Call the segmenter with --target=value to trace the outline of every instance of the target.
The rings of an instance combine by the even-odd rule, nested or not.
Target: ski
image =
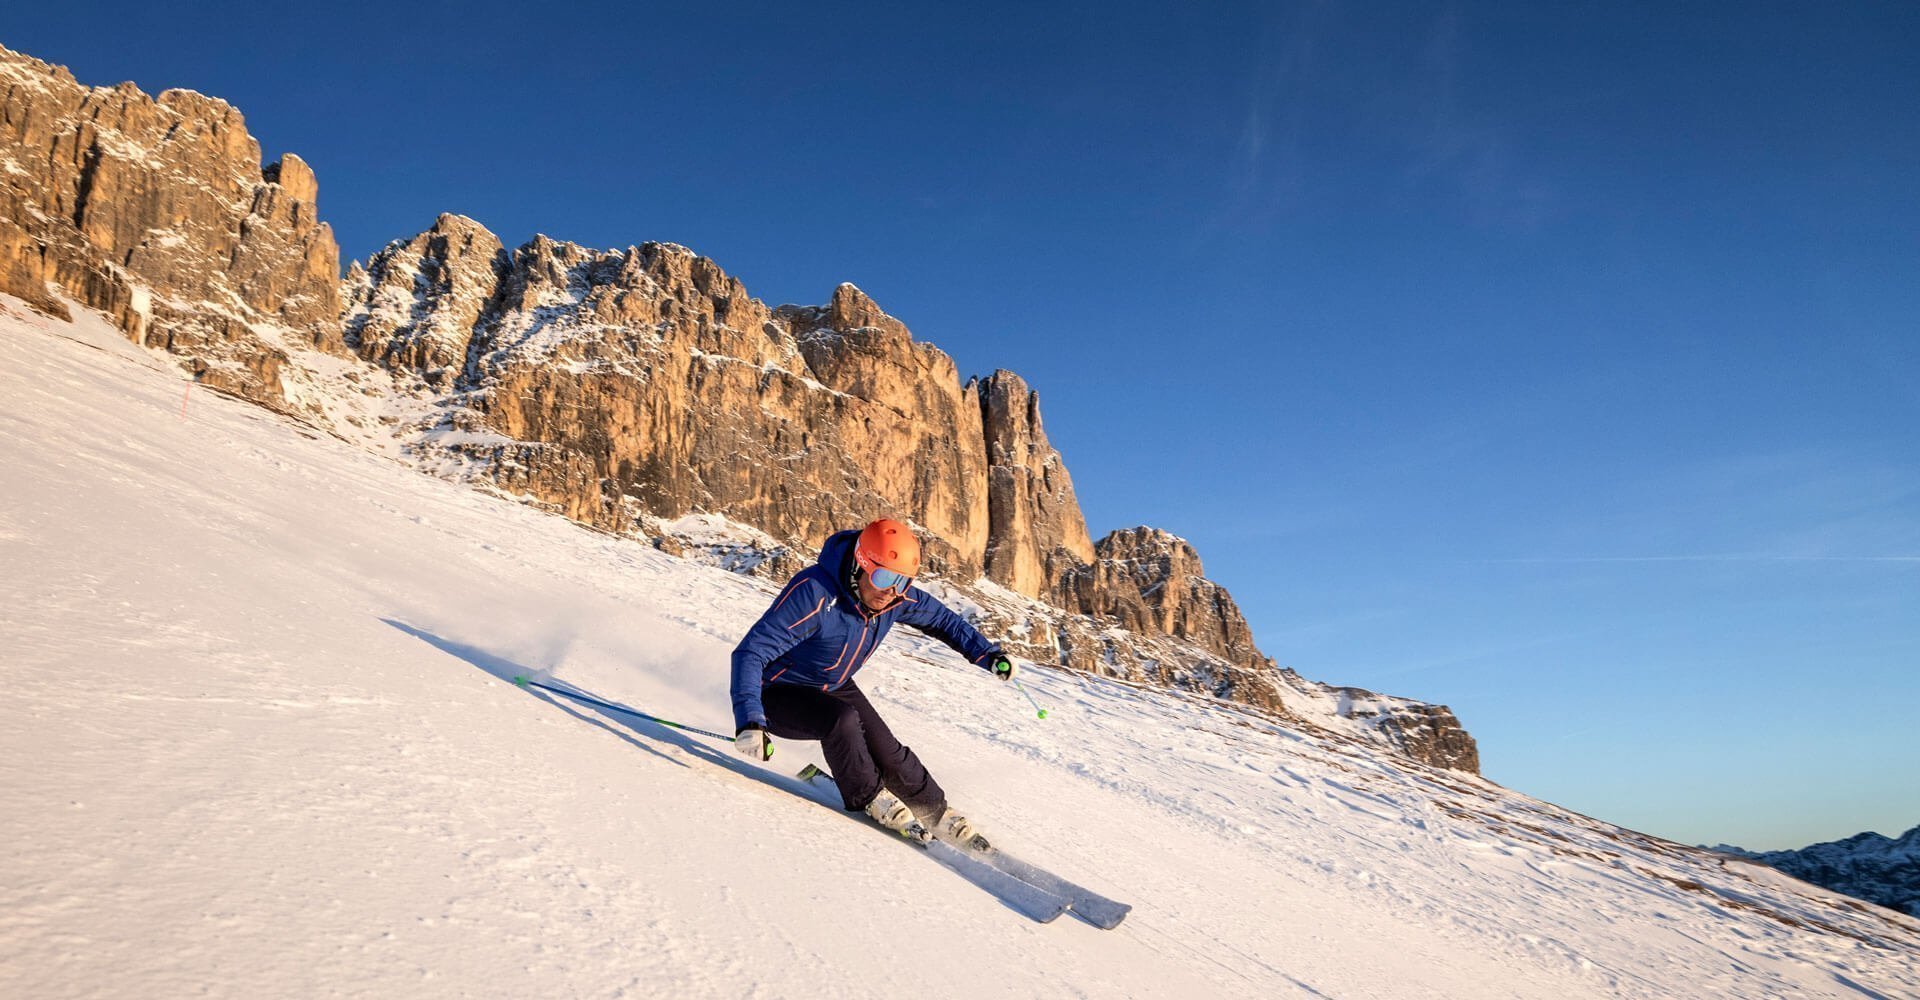
[[[1049,923],[1068,910],[1069,900],[1035,886],[995,867],[986,860],[939,841],[922,842],[912,838],[902,837],[926,852],[937,862],[993,896],[1005,906],[1036,922]],[[536,688],[596,707],[644,719],[676,729],[724,740],[724,736],[657,717],[616,703],[604,701],[579,692],[534,681],[524,676],[515,676],[513,682],[524,688]],[[802,796],[838,808],[842,805],[836,786],[827,773],[810,765],[798,775],[803,785]],[[875,828],[886,829],[870,821]]]
[[[986,866],[1027,886],[1064,902],[1067,910],[1091,925],[1103,929],[1112,929],[1120,924],[1131,909],[1131,905],[1119,902],[991,846],[983,848],[962,847],[943,841],[936,840],[926,845],[930,852],[937,848]],[[830,774],[810,763],[797,776],[823,796],[831,795],[835,803],[839,802],[839,792]]]
[[[920,845],[934,860],[966,880],[991,894],[1005,906],[1038,923],[1049,923],[1070,909],[1071,901],[1021,880],[973,855],[937,840]]]
[[[1067,880],[1047,870],[1013,856],[998,848],[990,847],[982,851],[966,850],[967,855],[978,857],[993,867],[1026,883],[1068,900],[1070,912],[1096,927],[1107,930],[1117,927],[1131,910],[1131,905],[1122,903]]]
[[[1026,882],[1011,874],[997,868],[983,858],[939,840],[923,842],[902,836],[907,842],[920,848],[936,861],[967,881],[986,891],[1011,909],[1038,923],[1050,923],[1070,908],[1068,899]],[[837,786],[829,774],[810,763],[797,776],[806,787],[809,796],[824,804],[839,808],[843,805]]]

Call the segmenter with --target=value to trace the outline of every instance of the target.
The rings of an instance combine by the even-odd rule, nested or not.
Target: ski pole
[[[513,682],[524,688],[536,688],[564,696],[588,704],[638,717],[655,723],[729,743],[733,742],[733,738],[655,716],[621,705],[605,701],[580,693],[542,683],[517,674]]]
[[[1048,718],[1048,713],[1046,709],[1040,707],[1033,697],[1021,683],[1020,681],[1014,679],[1013,684],[1027,699],[1036,710],[1038,718],[1043,719]]]

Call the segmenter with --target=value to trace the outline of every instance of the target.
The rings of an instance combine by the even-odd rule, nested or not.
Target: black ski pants
[[[761,694],[769,732],[779,738],[819,741],[848,810],[863,810],[885,786],[918,814],[937,816],[946,804],[944,792],[915,755],[894,736],[864,694],[851,681],[834,691],[788,684],[767,684]]]

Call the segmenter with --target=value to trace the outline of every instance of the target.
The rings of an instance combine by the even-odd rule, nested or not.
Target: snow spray
[[[668,720],[621,705],[601,700],[582,693],[536,681],[524,675],[515,675],[514,683],[523,688],[536,688],[556,694],[590,705],[634,716],[662,725],[729,743],[734,742],[732,737]]]

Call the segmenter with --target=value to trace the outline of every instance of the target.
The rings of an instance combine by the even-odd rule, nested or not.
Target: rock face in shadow
[[[263,169],[260,150],[238,111],[223,101],[180,89],[149,97],[131,84],[86,88],[63,69],[0,48],[0,289],[48,311],[61,311],[60,295],[107,314],[135,341],[183,355],[203,383],[282,409],[293,409],[281,380],[289,349],[341,350],[338,250],[331,232],[316,216],[317,183],[307,164],[290,154]]]
[[[834,531],[886,516],[914,524],[928,552],[926,575],[957,582],[1016,651],[1032,660],[1240,702],[1289,718],[1291,701],[1328,698],[1262,655],[1232,597],[1205,577],[1197,553],[1175,536],[1143,526],[1092,543],[1063,458],[1046,438],[1037,392],[1011,371],[963,382],[953,362],[850,283],[834,289],[823,305],[770,308],[711,260],[667,242],[600,251],[540,236],[511,249],[474,219],[444,214],[423,234],[391,244],[342,278],[332,231],[317,219],[314,172],[291,153],[262,168],[260,147],[231,105],[189,91],[83,87],[67,71],[0,48],[0,290],[57,313],[68,299],[111,316],[134,341],[177,353],[203,383],[325,424],[329,396],[380,394],[370,378],[405,384],[434,416],[398,434],[406,447],[585,524],[623,534],[649,529],[663,547],[677,546],[659,524],[708,514],[761,531],[778,555],[732,562],[791,570]],[[1465,767],[1472,741],[1441,706],[1375,707],[1376,731],[1418,758]]]

